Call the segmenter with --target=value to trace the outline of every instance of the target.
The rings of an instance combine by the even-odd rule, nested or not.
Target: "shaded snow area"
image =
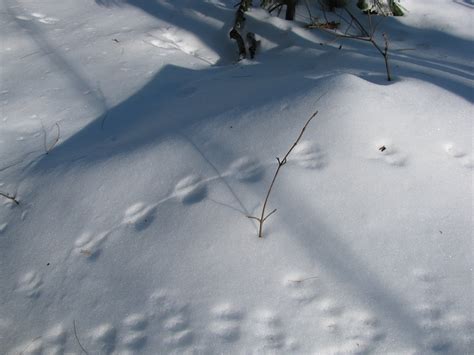
[[[1,63],[0,172],[0,319],[0,354],[472,354],[473,348],[473,126],[473,2],[466,0],[401,1],[407,16],[385,18],[376,32],[389,34],[389,60],[394,80],[387,83],[383,58],[369,42],[335,39],[329,34],[305,28],[305,2],[298,7],[296,21],[291,22],[256,7],[247,12],[247,28],[255,32],[260,44],[255,60],[237,61],[237,47],[228,35],[234,19],[236,1],[214,0],[2,0],[0,10]],[[264,224],[263,238],[257,238],[258,223],[246,216],[258,216],[277,165],[276,157],[283,157],[315,110],[319,111],[279,174],[268,203],[267,212],[278,209]]]

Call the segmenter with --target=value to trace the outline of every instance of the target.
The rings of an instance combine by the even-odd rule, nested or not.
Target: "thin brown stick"
[[[74,334],[77,342],[83,352],[87,355],[89,354],[82,345],[79,340],[77,333],[76,327],[75,320],[73,320],[73,324]]]
[[[267,218],[276,212],[276,209],[272,210],[269,214],[265,214],[266,209],[269,198],[274,185],[281,168],[286,164],[289,156],[293,150],[299,142],[311,120],[319,113],[316,110],[306,122],[296,140],[285,155],[283,159],[277,158],[278,165],[270,185],[264,200],[263,206],[259,217],[252,216],[248,216],[248,218],[254,219],[258,221],[259,225],[258,237],[263,239],[263,225]]]
[[[0,192],[0,196],[1,196],[14,202],[15,204],[20,205],[20,202],[17,200],[15,195],[13,196],[10,195],[6,193]]]

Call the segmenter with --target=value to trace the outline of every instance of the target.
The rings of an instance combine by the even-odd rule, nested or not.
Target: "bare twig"
[[[383,57],[384,57],[386,68],[387,76],[387,80],[390,81],[392,80],[391,77],[390,69],[388,61],[388,38],[386,34],[385,33],[383,34],[385,46],[384,51]]]
[[[310,7],[308,3],[308,0],[304,0],[305,5],[309,16],[311,22],[313,22],[313,17],[311,12]]]
[[[283,159],[277,158],[278,165],[270,185],[264,200],[263,206],[259,217],[252,216],[248,216],[248,218],[254,219],[258,221],[259,225],[258,237],[261,238],[263,237],[263,224],[270,216],[276,212],[276,209],[272,210],[270,213],[266,214],[266,209],[269,198],[277,177],[281,169],[287,162],[288,157],[299,142],[311,120],[319,113],[316,110],[306,122],[296,140],[285,155]]]
[[[382,49],[375,39],[375,32],[381,21],[380,21],[374,25],[370,13],[368,16],[369,28],[364,27],[360,20],[345,7],[344,10],[350,18],[350,22],[340,13],[335,12],[341,20],[348,24],[348,28],[343,33],[339,31],[333,31],[328,29],[327,26],[320,26],[322,25],[315,22],[306,27],[312,29],[314,28],[332,35],[336,38],[352,39],[371,43],[377,51],[381,54],[384,59],[388,82],[392,80],[388,59],[388,37],[383,33],[384,43],[384,48]],[[357,31],[357,34],[350,34],[349,31],[352,28]]]
[[[87,355],[89,354],[82,345],[79,340],[77,333],[75,320],[73,320],[73,324],[74,334],[77,342],[83,352]]]
[[[20,202],[17,200],[15,195],[12,196],[6,193],[0,192],[0,196],[1,196],[12,201],[13,202],[17,205],[20,205]]]

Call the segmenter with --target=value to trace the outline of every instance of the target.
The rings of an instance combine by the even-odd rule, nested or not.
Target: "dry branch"
[[[82,345],[79,340],[77,333],[75,320],[73,320],[73,328],[75,337],[78,344],[82,351],[87,355],[88,355],[88,353]]]
[[[296,140],[288,151],[281,160],[278,156],[277,159],[278,165],[264,200],[263,206],[259,217],[253,216],[247,216],[248,218],[257,220],[259,224],[258,238],[263,238],[263,225],[266,220],[273,214],[277,211],[276,209],[272,210],[269,214],[265,214],[267,205],[269,198],[277,177],[281,169],[287,162],[288,157],[299,142],[311,120],[319,113],[316,110],[306,122],[299,135]]]
[[[375,31],[380,22],[374,25],[373,25],[370,13],[368,15],[368,19],[369,25],[368,30],[346,7],[344,10],[350,18],[349,22],[345,17],[338,13],[337,16],[343,21],[348,24],[348,27],[344,33],[336,30],[337,29],[336,22],[327,20],[327,17],[325,23],[321,23],[315,22],[307,25],[307,28],[312,29],[317,29],[333,36],[336,38],[350,39],[362,41],[371,43],[377,51],[381,54],[384,59],[387,77],[388,82],[392,80],[391,73],[388,61],[388,37],[384,32],[382,35],[384,39],[384,48],[382,49],[375,39]],[[358,34],[351,34],[348,32],[352,29],[357,29]]]
[[[10,195],[6,193],[0,192],[0,196],[1,196],[12,201],[13,202],[17,205],[20,205],[20,202],[17,200],[15,195],[13,196]]]

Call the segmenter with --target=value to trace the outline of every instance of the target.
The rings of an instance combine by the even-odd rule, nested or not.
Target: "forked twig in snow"
[[[75,320],[73,320],[73,324],[74,334],[77,342],[83,352],[87,355],[89,354],[82,345],[79,340],[77,333],[76,327]]]
[[[1,196],[12,201],[16,204],[18,205],[20,204],[18,200],[17,200],[15,195],[13,196],[10,195],[6,193],[0,192],[0,196]]]
[[[277,157],[278,166],[276,170],[268,190],[264,201],[260,217],[252,216],[247,216],[248,218],[257,220],[259,224],[258,238],[263,238],[263,225],[266,220],[273,214],[278,210],[274,209],[270,213],[266,214],[265,213],[269,197],[281,168],[287,163],[287,159],[302,137],[307,127],[311,121],[318,113],[316,110],[306,122],[299,135],[296,140],[288,151],[285,155],[281,160]]]

